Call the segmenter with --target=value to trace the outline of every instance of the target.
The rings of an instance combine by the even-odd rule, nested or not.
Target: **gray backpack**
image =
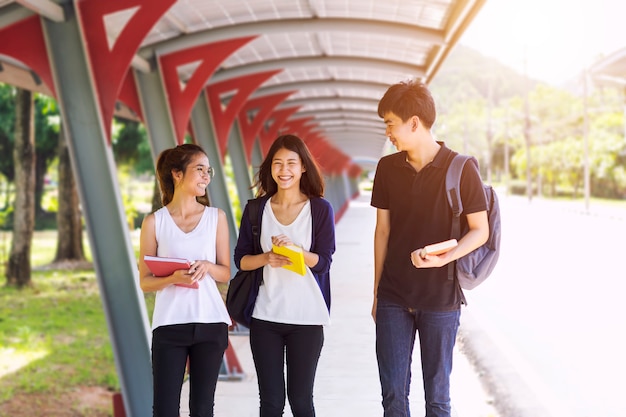
[[[489,227],[489,236],[487,242],[468,254],[449,264],[448,271],[448,278],[452,281],[456,275],[461,289],[473,289],[487,279],[493,270],[498,260],[500,247],[501,229],[500,209],[497,196],[494,189],[489,185],[483,184],[486,201]],[[460,219],[463,209],[460,193],[460,184],[461,176],[465,163],[471,160],[478,168],[478,163],[475,157],[457,154],[449,165],[446,176],[446,193],[453,215],[451,238],[460,239],[468,230],[461,230]]]

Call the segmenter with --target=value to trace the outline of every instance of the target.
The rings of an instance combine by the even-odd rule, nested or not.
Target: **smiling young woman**
[[[213,172],[206,154],[198,145],[184,144],[161,152],[157,162],[157,174],[162,196],[163,207],[145,217],[141,228],[139,272],[141,289],[145,292],[157,291],[152,321],[152,360],[154,387],[153,415],[179,416],[180,395],[186,365],[189,358],[190,389],[189,406],[192,415],[213,415],[214,394],[224,352],[228,342],[228,327],[231,321],[215,282],[227,282],[230,277],[230,251],[228,227],[224,211],[208,205],[207,190]],[[183,258],[191,261],[191,266],[164,277],[154,277],[143,260],[145,255],[163,257]]]
[[[294,135],[283,135],[276,139],[260,167],[255,184],[258,188],[261,254],[255,254],[252,229],[248,214],[249,206],[245,206],[234,258],[237,267],[242,270],[259,270],[263,280],[254,306],[250,328],[250,343],[257,373],[260,396],[260,417],[283,416],[286,391],[294,417],[311,417],[315,415],[313,400],[313,388],[316,370],[324,339],[323,327],[330,323],[330,282],[329,271],[335,249],[334,230],[334,215],[330,203],[323,198],[324,184],[319,168],[303,141]],[[301,246],[306,267],[304,276],[283,267],[291,265],[289,258],[273,251],[273,245],[278,247],[292,245]],[[285,390],[285,361],[289,376]]]

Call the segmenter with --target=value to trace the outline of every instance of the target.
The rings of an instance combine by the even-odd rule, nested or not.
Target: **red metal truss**
[[[306,144],[324,172],[328,174],[338,174],[342,173],[344,169],[348,167],[350,163],[350,158],[337,148],[330,143],[320,135],[312,135],[306,140]]]
[[[160,56],[158,60],[168,100],[170,114],[174,128],[178,145],[184,143],[184,137],[193,106],[206,83],[220,63],[236,50],[256,37],[243,37],[197,46]],[[178,68],[183,65],[195,63],[200,62],[193,74],[183,86],[178,73]]]
[[[236,117],[244,106],[249,97],[259,86],[283,70],[273,70],[227,80],[213,84],[206,88],[207,99],[222,159],[226,156],[228,138]],[[225,105],[222,101],[222,97],[226,92],[231,96],[230,100]]]
[[[348,170],[348,176],[352,178],[358,178],[361,174],[363,170],[362,169],[359,165],[352,163],[351,164]]]
[[[306,124],[311,121],[315,119],[314,117],[305,117],[307,118],[302,118],[287,120],[281,127],[280,125],[279,134],[293,134],[299,137],[304,140],[308,133],[316,126],[307,126]]]
[[[118,99],[128,106],[143,122],[144,119],[138,94],[135,79],[133,75],[132,69],[129,69],[125,77],[120,90]]]
[[[263,154],[266,155],[273,142],[279,134],[280,129],[284,124],[288,118],[300,109],[300,105],[296,107],[287,108],[274,111],[267,120],[265,128],[259,132],[259,137]]]
[[[305,142],[308,148],[312,155],[316,160],[320,167],[324,172],[328,172],[328,167],[326,163],[330,155],[329,154],[330,147],[326,140],[318,136],[308,138]]]
[[[115,104],[123,82],[136,52],[144,38],[154,25],[176,1],[172,0],[81,0],[77,2],[78,19],[81,25],[84,43],[86,47],[101,113],[107,138],[110,142],[111,123],[115,109]],[[107,15],[136,7],[136,9],[111,46],[104,20]]]
[[[29,17],[7,27],[0,29],[0,38],[5,39],[10,39],[10,42],[4,42],[0,43],[0,53],[11,57],[23,63],[30,68],[37,74],[50,90],[56,98],[56,92],[43,34],[40,17],[38,15]]]
[[[261,132],[263,125],[268,119],[275,108],[296,91],[289,91],[287,92],[264,96],[254,99],[248,100],[239,113],[238,120],[240,128],[242,133],[247,160],[250,161],[254,141]],[[296,107],[294,112],[300,108]]]

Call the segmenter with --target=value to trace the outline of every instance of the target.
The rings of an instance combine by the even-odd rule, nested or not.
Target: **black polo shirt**
[[[411,252],[428,244],[435,243],[449,239],[451,235],[452,214],[445,194],[445,178],[447,169],[455,153],[440,142],[441,148],[433,160],[418,172],[406,161],[407,152],[400,152],[383,157],[378,163],[373,186],[371,205],[377,208],[390,210],[390,231],[387,252],[378,289],[378,298],[412,308],[435,311],[450,311],[460,308],[461,299],[460,292],[455,281],[448,280],[447,267],[418,269],[413,266],[410,259]],[[466,222],[465,215],[486,210],[486,203],[479,172],[474,164],[466,164],[462,173],[461,186],[461,195],[464,211],[461,217],[462,227]]]

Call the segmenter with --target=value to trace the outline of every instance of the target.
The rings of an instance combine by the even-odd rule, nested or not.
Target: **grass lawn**
[[[76,393],[86,389],[99,388],[101,392],[112,392],[120,390],[104,312],[94,269],[72,270],[49,269],[46,265],[51,262],[56,246],[56,232],[37,232],[33,241],[32,272],[33,287],[20,290],[0,285],[0,415],[11,415],[104,416],[112,414],[110,395],[101,401],[94,401],[90,404],[81,404]],[[68,403],[47,406],[67,408],[67,413],[30,409],[36,402],[44,408],[50,400],[58,401],[64,397]],[[155,295],[150,294],[145,297],[150,315]],[[0,243],[11,242],[0,236]],[[11,408],[16,406],[15,402],[19,403],[19,410]],[[4,267],[0,275],[4,280]]]

